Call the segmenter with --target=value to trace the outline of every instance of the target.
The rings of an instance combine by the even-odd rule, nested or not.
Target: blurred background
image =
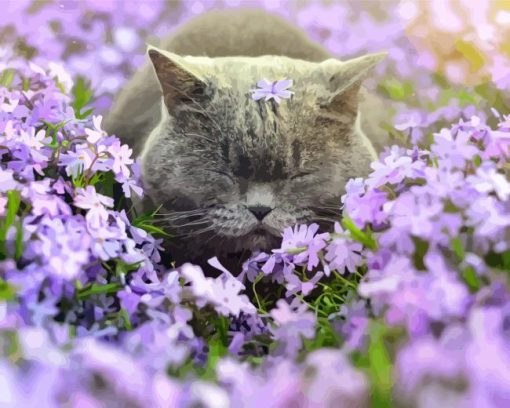
[[[75,85],[90,88],[94,97],[89,101],[99,114],[109,107],[114,95],[136,68],[145,61],[145,43],[158,45],[160,37],[168,35],[188,19],[212,9],[248,7],[265,9],[290,20],[330,50],[333,55],[343,59],[386,49],[390,55],[369,84],[390,100],[394,120],[385,124],[390,132],[404,133],[415,142],[423,141],[424,129],[476,113],[483,116],[493,107],[504,113],[509,110],[507,88],[510,84],[510,43],[505,40],[510,33],[510,0],[430,0],[424,1],[402,0],[180,0],[75,0],[61,1],[3,0],[0,18],[0,64],[15,56],[31,59],[35,63],[49,60],[58,62],[75,78]]]

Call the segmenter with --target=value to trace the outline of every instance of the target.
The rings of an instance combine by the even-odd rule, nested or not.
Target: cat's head
[[[161,212],[168,214],[168,224],[180,235],[217,248],[217,252],[261,249],[267,250],[276,245],[283,229],[298,223],[331,220],[338,211],[345,184],[349,178],[367,175],[374,152],[368,141],[360,132],[357,120],[360,83],[382,58],[382,54],[370,55],[344,62],[332,59],[316,63],[276,56],[207,58],[203,57],[183,57],[152,48],[148,51],[163,93],[163,119],[146,141],[142,155],[144,183],[148,194],[156,205],[163,205]],[[293,79],[293,97],[279,102],[252,99],[252,91],[260,79],[274,80]]]

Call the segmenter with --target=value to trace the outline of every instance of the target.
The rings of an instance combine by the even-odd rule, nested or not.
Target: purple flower
[[[127,288],[121,291],[117,294],[120,300],[122,308],[123,306],[126,310],[131,316],[137,309],[138,305],[140,302],[140,296],[132,292],[130,288],[126,287]]]
[[[95,153],[85,144],[77,145],[74,152],[70,150],[66,153],[62,153],[60,156],[60,163],[58,164],[65,166],[66,173],[68,176],[77,177],[85,171],[90,169],[96,157]]]
[[[311,293],[316,286],[317,282],[321,279],[324,274],[323,272],[318,272],[309,280],[303,282],[299,279],[297,275],[293,274],[289,275],[286,279],[287,280],[286,287],[287,291],[285,295],[287,298],[290,297],[296,293],[302,293],[304,297]]]
[[[308,270],[311,270],[319,264],[318,252],[326,246],[326,241],[329,237],[328,233],[317,234],[319,227],[317,224],[311,224],[310,226],[302,225],[286,228],[282,234],[283,238],[281,248],[277,250],[273,250],[274,253],[283,253],[292,254],[294,262],[298,264],[307,264]]]
[[[122,174],[123,177],[127,178],[130,174],[130,169],[131,168],[127,167],[133,163],[133,159],[131,158],[132,150],[125,144],[121,145],[120,141],[116,140],[112,145],[108,147],[107,151],[110,153],[113,158],[113,163],[112,167],[113,171],[117,174]]]
[[[485,194],[494,192],[500,200],[505,201],[510,197],[510,184],[505,176],[497,170],[494,164],[489,162],[483,166],[478,168],[475,175],[467,177],[466,181],[473,185],[474,189],[480,193]]]
[[[5,193],[10,190],[16,189],[18,185],[18,183],[14,180],[13,175],[13,171],[11,170],[5,170],[1,168],[0,169],[0,191],[1,193]]]
[[[475,236],[483,237],[494,242],[500,241],[503,237],[506,230],[510,225],[510,215],[505,210],[505,206],[494,197],[492,196],[483,196],[473,202],[467,210],[466,214],[468,218],[467,224],[476,228],[475,231]],[[479,244],[483,244],[482,240]]]
[[[30,127],[27,132],[23,132],[20,137],[20,141],[30,148],[35,150],[39,150],[44,147],[44,144],[50,142],[50,138],[46,136],[46,131],[42,129],[36,133],[34,127]]]
[[[491,131],[489,136],[490,140],[487,144],[486,148],[482,155],[483,158],[486,159],[496,158],[500,160],[507,160],[510,156],[510,132],[495,131]]]
[[[350,179],[346,185],[346,193],[341,197],[344,213],[350,217],[358,227],[362,228],[367,224],[372,224],[376,227],[384,223],[387,215],[383,213],[382,208],[383,204],[387,201],[387,193],[374,188],[368,187],[366,181],[360,178]]]
[[[38,240],[33,242],[29,249],[39,256],[43,258],[43,263],[47,265],[55,276],[69,280],[75,278],[81,274],[83,266],[89,261],[89,256],[90,238],[86,232],[84,226],[76,219],[71,219],[64,221],[58,218],[53,219],[45,218],[34,230],[38,236]],[[30,253],[26,253],[28,258]]]
[[[509,303],[502,307],[486,307],[473,310],[469,317],[468,325],[472,340],[465,351],[464,356],[467,367],[466,373],[469,379],[470,387],[468,398],[477,406],[498,406],[507,402],[509,397],[510,375],[508,368],[510,361],[510,352],[508,327]]]
[[[93,186],[88,186],[84,189],[78,189],[77,194],[74,199],[74,205],[79,208],[88,210],[86,215],[87,223],[91,228],[96,229],[105,225],[108,218],[108,213],[105,207],[113,207],[113,199],[97,193]]]
[[[249,259],[244,262],[242,267],[242,271],[238,278],[243,282],[246,280],[252,282],[255,280],[262,270],[262,264],[267,262],[270,256],[263,252],[259,252],[261,253],[256,253],[252,255]],[[273,270],[271,269],[268,273],[269,273]]]
[[[369,382],[363,373],[353,367],[344,351],[324,348],[312,352],[307,357],[305,363],[305,370],[313,374],[305,377],[303,386],[308,404],[308,406],[336,406],[340,400],[343,406],[369,406]]]
[[[466,332],[461,327],[453,327],[444,333],[439,341],[430,336],[422,337],[411,342],[401,350],[397,358],[398,386],[401,396],[414,399],[417,394],[423,399],[428,398],[437,399],[438,395],[434,395],[433,388],[428,390],[427,384],[433,384],[442,390],[442,396],[453,403],[458,399],[457,404],[463,400],[462,395],[457,394],[454,389],[450,388],[447,384],[462,380],[465,370],[463,355],[466,351]]]
[[[231,275],[228,271],[221,276],[215,279],[204,277],[203,272],[200,267],[188,264],[181,266],[181,272],[183,276],[191,285],[190,290],[197,299],[199,304],[212,304],[217,311],[225,316],[232,315],[237,316],[242,312],[250,314],[255,313],[255,308],[246,295],[241,295],[240,292],[244,289],[244,285],[238,280]]]
[[[267,101],[273,99],[276,103],[280,103],[281,99],[288,99],[292,96],[293,92],[288,90],[293,84],[293,80],[284,79],[271,82],[267,80],[261,80],[257,82],[257,89],[251,90],[252,94],[252,99],[257,101],[263,98]]]
[[[272,330],[275,340],[280,343],[282,353],[291,356],[295,356],[302,344],[302,338],[313,338],[315,331],[316,319],[314,313],[307,311],[306,305],[302,304],[296,299],[290,304],[281,299],[277,303],[277,307],[270,312],[270,314],[276,325]]]
[[[431,148],[431,150],[440,160],[440,166],[449,169],[458,168],[460,169],[464,167],[467,160],[470,161],[479,151],[475,145],[469,143],[470,137],[471,137],[469,133],[460,131],[453,135],[451,131],[444,129],[441,132],[435,135],[434,143]]]
[[[327,269],[325,266],[325,272],[328,277],[331,270],[336,270],[340,273],[343,274],[346,268],[350,272],[354,272],[356,268],[362,264],[362,244],[353,241],[349,238],[349,234],[343,230],[339,223],[336,222],[334,228],[335,232],[332,236],[333,238],[326,248],[325,260],[328,262]],[[339,237],[336,235],[345,235],[345,237]]]
[[[356,300],[342,305],[337,315],[343,317],[345,320],[339,322],[335,322],[341,334],[345,336],[346,342],[345,346],[347,350],[363,350],[367,345],[369,320],[367,302],[364,300]],[[335,317],[335,315],[328,317],[331,319]]]
[[[103,116],[93,116],[93,121],[94,129],[90,129],[86,128],[84,129],[86,134],[87,134],[87,141],[92,144],[95,144],[103,138],[107,136],[106,132],[103,131],[101,127],[102,117]]]
[[[392,149],[388,155],[381,161],[376,161],[371,164],[373,171],[367,180],[367,185],[371,187],[379,187],[385,184],[398,184],[406,178],[415,178],[421,176],[422,171],[425,166],[423,162],[419,161],[414,161],[410,156],[401,155],[399,149]]]

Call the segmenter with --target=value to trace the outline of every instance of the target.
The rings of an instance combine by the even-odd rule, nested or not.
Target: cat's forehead
[[[215,79],[219,85],[228,85],[235,81],[239,86],[242,82],[248,85],[253,85],[258,81],[262,79],[273,80],[277,80],[286,78],[296,80],[307,77],[317,68],[318,64],[312,62],[280,56],[262,56],[258,57],[220,57],[216,58],[198,57],[185,57],[186,62],[192,65],[201,72],[203,76]]]

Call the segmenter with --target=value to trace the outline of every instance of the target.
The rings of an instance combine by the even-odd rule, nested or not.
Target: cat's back
[[[210,57],[245,56],[253,57],[267,55],[279,55],[316,62],[329,58],[329,53],[318,44],[311,41],[304,33],[289,22],[278,16],[256,9],[230,9],[232,10],[211,11],[193,19],[186,23],[171,36],[162,42],[160,47],[181,55],[205,56]]]
[[[306,34],[281,17],[256,9],[232,9],[220,11],[211,11],[195,18],[184,24],[168,37],[155,46],[181,55],[204,56],[210,57],[243,56],[254,57],[266,55],[277,55],[317,62],[330,58],[329,54],[324,48],[308,39]],[[160,91],[153,69],[148,62],[138,70],[117,97],[112,108],[105,118],[104,126],[107,131],[118,136],[135,150],[135,155],[139,152],[148,133],[159,122],[160,114],[159,107]]]

